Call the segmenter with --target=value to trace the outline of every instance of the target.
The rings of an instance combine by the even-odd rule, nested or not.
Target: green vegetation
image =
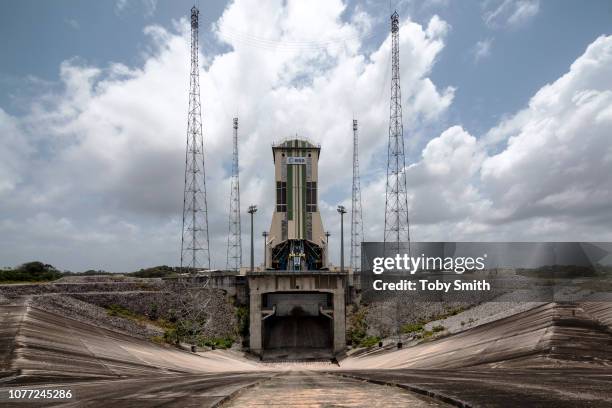
[[[441,325],[432,326],[432,330],[425,330],[425,325],[427,322],[421,321],[417,323],[406,324],[401,327],[401,332],[405,334],[413,334],[418,338],[427,339],[431,338],[435,334],[444,331],[445,327]]]
[[[426,330],[424,331],[423,331],[421,335],[423,339],[427,339],[432,337],[434,332]]]
[[[417,333],[422,331],[424,323],[420,322],[416,323],[406,324],[401,327],[401,332],[406,334],[411,333]]]
[[[141,269],[138,271],[125,274],[128,276],[143,278],[155,278],[172,277],[177,275],[177,271],[181,268],[166,266],[168,265],[162,265],[149,268]]]
[[[231,348],[232,344],[234,343],[234,339],[230,337],[218,338],[209,338],[199,337],[196,343],[199,347],[203,347],[203,346],[220,349],[227,349]]]
[[[148,313],[148,318],[153,321],[157,320],[159,317],[158,305],[155,303],[153,303],[150,308],[150,309]]]
[[[162,345],[165,344],[164,337],[162,336],[153,336],[149,339],[154,343]]]
[[[36,261],[25,263],[15,268],[0,270],[0,283],[31,282],[41,282],[52,281],[60,278],[63,274],[51,265]]]
[[[451,317],[449,316],[454,316],[466,310],[462,307],[458,307],[456,308],[450,309],[441,317],[437,320],[444,318]]]
[[[347,339],[350,344],[357,345],[361,345],[361,344],[367,336],[367,324],[366,320],[367,310],[365,307],[354,307],[353,313],[349,314],[349,327],[347,333]]]
[[[141,269],[137,271],[122,274],[107,271],[90,269],[82,272],[59,271],[54,266],[37,261],[29,262],[14,268],[8,268],[0,269],[0,283],[35,282],[45,282],[55,280],[65,276],[93,276],[97,275],[114,276],[124,276],[142,278],[157,278],[176,277],[180,271],[180,267],[175,267],[164,265]],[[183,272],[190,272],[187,268]]]
[[[440,325],[433,327],[431,332],[427,333],[424,328],[424,325],[431,322],[444,319],[458,314],[466,310],[462,307],[458,307],[456,308],[452,308],[447,310],[443,313],[439,315],[431,316],[429,320],[426,319],[413,323],[404,324],[401,328],[401,332],[405,334],[414,334],[418,336],[426,337],[430,337],[434,333],[439,332],[444,330],[444,327]],[[462,322],[462,326],[466,323]]]
[[[109,316],[114,316],[132,319],[133,320],[143,320],[144,316],[141,316],[133,312],[126,308],[116,304],[113,304],[107,307],[107,312]]]
[[[185,337],[180,334],[184,334],[179,329],[178,331],[176,327],[174,328],[169,328],[165,330],[163,337],[164,342],[171,344],[177,344],[180,342],[180,338]]]
[[[371,347],[378,344],[380,340],[381,339],[377,336],[370,336],[363,338],[359,344],[359,346],[364,347]]]
[[[229,349],[236,340],[232,337],[220,337],[210,338],[202,336],[196,336],[194,343],[200,347],[209,347],[219,349]],[[168,327],[165,331],[163,337],[156,339],[169,344],[177,344],[181,341],[188,339],[191,335],[190,331],[183,326],[177,327]]]
[[[109,316],[113,316],[118,317],[129,319],[136,322],[140,324],[145,324],[149,323],[159,327],[165,330],[172,330],[176,328],[176,324],[165,319],[157,317],[158,318],[153,319],[152,316],[145,316],[134,312],[120,305],[112,304],[106,308]],[[152,306],[156,306],[155,304]]]
[[[244,338],[246,338],[249,334],[249,311],[248,307],[244,306],[239,306],[235,308],[236,317],[238,324],[238,334]]]
[[[90,269],[83,272],[65,272],[64,271],[63,276],[89,276],[108,275],[116,275],[115,273],[102,270],[96,270]]]
[[[366,319],[368,310],[367,307],[361,306],[353,306],[350,314],[349,315],[349,327],[347,331],[347,340],[349,344],[361,347],[371,347],[377,345],[382,339],[378,336],[368,336],[367,334],[368,328]]]
[[[445,330],[445,327],[441,325],[437,325],[432,327],[432,332],[437,333]]]

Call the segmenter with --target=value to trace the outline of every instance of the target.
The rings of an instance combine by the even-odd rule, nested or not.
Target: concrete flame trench
[[[264,359],[277,359],[330,358],[343,352],[346,344],[345,333],[345,296],[346,274],[327,271],[273,271],[269,270],[264,272],[251,272],[247,274],[250,310],[250,351]]]

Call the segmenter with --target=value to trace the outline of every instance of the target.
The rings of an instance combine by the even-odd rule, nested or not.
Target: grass
[[[59,279],[64,275],[61,272],[51,265],[36,261],[25,263],[15,268],[4,269],[0,269],[0,283],[32,283],[53,281]]]
[[[162,345],[166,343],[163,336],[153,336],[149,339],[154,343]]]
[[[423,328],[423,323],[413,323],[411,324],[406,324],[401,327],[401,332],[405,334],[412,333],[417,333],[423,331],[424,327]]]
[[[141,316],[133,312],[126,308],[116,304],[112,304],[107,307],[107,312],[109,316],[114,316],[126,318],[134,320],[140,320]]]
[[[116,304],[112,304],[106,308],[109,316],[119,317],[129,319],[139,324],[144,324],[148,323],[156,326],[161,328],[165,330],[173,329],[177,326],[175,324],[165,319],[161,318],[156,319],[152,321],[149,317],[134,312],[120,305]],[[160,335],[155,337],[161,337]]]
[[[377,336],[369,336],[362,339],[359,345],[362,347],[371,347],[378,344],[380,340],[381,339]]]
[[[422,338],[427,339],[432,337],[433,335],[433,331],[424,330],[422,334]]]
[[[445,327],[441,325],[437,325],[433,327],[432,328],[432,332],[435,333],[440,332],[445,330]]]
[[[234,343],[234,339],[230,337],[224,337],[222,338],[202,338],[198,339],[197,344],[200,347],[204,346],[213,348],[213,346],[218,349],[227,349],[231,348],[232,344]]]
[[[352,306],[348,315],[347,323],[348,323],[347,339],[350,344],[355,345],[359,345],[367,336],[367,331],[368,327],[366,319],[367,313],[367,309],[364,307]]]

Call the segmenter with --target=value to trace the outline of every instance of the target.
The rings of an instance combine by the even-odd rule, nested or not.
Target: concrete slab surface
[[[352,378],[372,381],[378,384],[396,385],[412,391],[448,401],[457,406],[474,407],[548,407],[552,408],[573,407],[612,407],[612,369],[543,369],[512,370],[498,369],[464,370],[355,370],[336,373]]]
[[[299,362],[263,362],[245,357],[241,352],[229,350],[196,354],[165,347],[30,306],[25,301],[0,306],[0,406],[133,407],[168,406],[306,406],[321,407],[344,406],[437,406],[510,407],[520,406],[557,407],[612,407],[612,331],[610,327],[611,303],[567,304],[548,304],[441,339],[401,350],[370,353],[340,361],[340,366],[321,361]],[[9,402],[6,398],[8,389],[53,388],[73,389],[75,398],[65,401]]]
[[[282,375],[276,376],[257,385],[240,392],[223,406],[232,407],[374,407],[406,407],[419,408],[448,406],[444,403],[397,387],[382,386],[349,378],[310,371],[293,371]]]

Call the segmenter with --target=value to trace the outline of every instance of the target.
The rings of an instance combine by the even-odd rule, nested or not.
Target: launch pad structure
[[[219,288],[236,297],[238,302],[249,305],[249,351],[263,359],[289,359],[332,358],[342,353],[346,346],[346,331],[345,312],[349,291],[349,272],[330,267],[328,241],[319,210],[318,195],[318,161],[321,151],[320,147],[307,140],[295,138],[273,145],[272,150],[274,163],[275,205],[269,230],[265,235],[265,257],[263,265],[254,270],[243,268],[237,273],[233,271],[205,271],[211,288]]]
[[[239,302],[250,305],[250,351],[264,358],[272,355],[282,358],[295,355],[334,357],[345,350],[346,305],[358,288],[358,279],[344,269],[343,236],[341,236],[341,270],[330,268],[328,241],[329,233],[324,229],[318,203],[318,163],[322,148],[303,138],[288,139],[272,146],[274,166],[275,204],[269,231],[264,232],[265,247],[262,267],[255,270],[253,263],[253,216],[256,206],[248,207],[251,218],[251,267],[247,270],[242,269],[238,148],[238,117],[233,120],[233,155],[227,259],[227,271],[215,272],[210,269],[210,264],[204,154],[199,86],[198,44],[199,10],[194,6],[191,10],[191,69],[182,236],[181,267],[205,281],[205,286],[224,289],[235,294]],[[399,69],[399,17],[396,11],[391,17],[392,55],[392,73],[385,213],[384,245],[410,241]],[[363,237],[359,172],[357,120],[353,120],[353,187],[352,192],[350,269],[358,277],[360,266],[359,247]],[[344,207],[339,206],[339,211],[344,214]]]
[[[262,270],[247,272],[250,312],[250,351],[265,358],[270,355],[284,358],[292,356],[308,356],[331,357],[344,351],[346,345],[345,334],[345,295],[348,281],[346,271],[330,271],[328,261],[328,245],[318,205],[318,163],[321,147],[303,139],[292,139],[273,145],[272,149],[275,171],[276,200],[265,251],[266,257]]]

